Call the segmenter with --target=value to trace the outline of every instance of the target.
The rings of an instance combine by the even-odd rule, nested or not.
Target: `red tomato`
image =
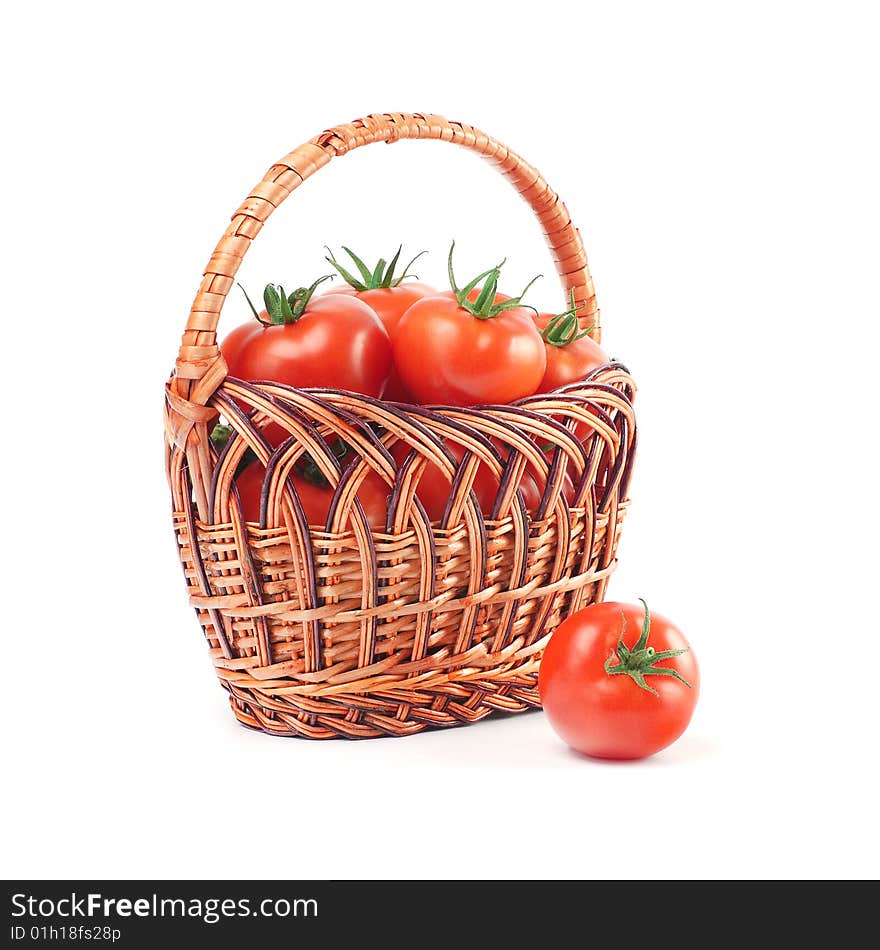
[[[219,345],[230,375],[246,381],[265,380],[301,388],[318,387],[344,389],[374,397],[381,397],[391,371],[391,348],[388,334],[375,312],[360,300],[343,295],[312,296],[319,281],[308,288],[302,288],[287,297],[282,288],[268,285],[264,293],[267,308],[258,315],[251,303],[255,319],[232,330]],[[291,434],[279,424],[269,423],[262,433],[274,448]]]
[[[231,363],[238,363],[241,354],[250,339],[262,331],[265,327],[256,319],[252,319],[236,327],[225,337],[220,345],[222,355],[227,363],[227,368]],[[267,313],[263,310],[262,319],[268,319]]]
[[[529,313],[525,309],[513,308],[488,318],[477,317],[463,308],[453,297],[423,297],[412,305],[398,322],[392,343],[395,363],[404,384],[420,403],[442,403],[455,406],[473,406],[485,403],[507,403],[534,394],[543,377],[547,362],[543,342]]]
[[[324,295],[340,294],[357,297],[373,309],[385,327],[390,336],[404,313],[412,304],[423,297],[436,295],[438,291],[426,284],[418,282],[409,282],[395,287],[359,290],[347,284],[329,288]]]
[[[326,294],[342,294],[356,297],[368,305],[377,314],[390,336],[402,316],[411,305],[424,297],[437,294],[436,290],[423,283],[410,282],[393,287],[359,290],[347,284],[330,290]],[[403,384],[396,366],[392,365],[389,377],[382,398],[391,401],[412,403],[416,400]]]
[[[338,272],[347,283],[338,288],[331,288],[328,293],[339,293],[355,296],[365,302],[376,312],[390,336],[404,312],[418,299],[435,294],[436,290],[428,285],[416,282],[402,283],[408,276],[410,267],[422,254],[415,255],[399,277],[395,273],[402,249],[401,245],[388,264],[383,258],[372,268],[368,268],[354,252],[343,246],[358,273],[358,277],[341,265],[331,251],[326,259]],[[390,401],[413,403],[414,399],[401,382],[396,367],[392,366],[391,372],[383,397]]]
[[[328,487],[324,487],[294,473],[291,479],[303,508],[307,523],[322,528],[326,526],[330,505],[334,492]],[[359,487],[357,496],[364,508],[369,525],[375,530],[384,530],[386,522],[387,503],[389,488],[380,476],[374,472],[369,472]],[[235,478],[245,521],[260,523],[260,498],[266,469],[257,462],[252,462]]]
[[[539,313],[534,318],[546,346],[546,370],[537,392],[546,393],[583,379],[594,369],[610,361],[605,351],[580,328],[572,290],[570,309],[560,314]]]
[[[245,380],[268,380],[300,388],[313,387],[339,388],[376,397],[382,396],[391,366],[391,352],[388,334],[374,311],[360,300],[340,294],[327,294],[311,298],[298,318],[290,322],[265,326],[255,321],[232,331],[220,345],[230,375]],[[269,315],[264,310],[260,317],[268,321]]]
[[[423,298],[412,305],[398,322],[392,340],[394,360],[404,384],[420,403],[441,403],[464,406],[492,403],[507,403],[534,393],[544,374],[546,359],[544,344],[528,311],[518,305],[525,291],[518,297],[501,300],[497,290],[500,265],[487,271],[459,290],[452,268],[453,244],[449,254],[448,269],[452,292]],[[484,281],[482,288],[476,291],[479,281]]]
[[[411,306],[400,320],[393,338],[393,356],[402,381],[420,403],[465,406],[493,403],[508,403],[535,392],[544,374],[546,359],[543,342],[528,312],[523,309],[510,309],[487,319],[471,314],[450,297],[425,297]]]
[[[600,758],[631,759],[649,756],[673,743],[689,725],[698,696],[700,678],[696,660],[684,636],[669,620],[638,605],[609,602],[590,606],[570,616],[557,628],[545,650],[539,672],[539,695],[550,723],[563,740],[579,752]]]

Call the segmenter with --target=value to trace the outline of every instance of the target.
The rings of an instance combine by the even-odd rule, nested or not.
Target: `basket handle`
[[[600,342],[599,312],[580,234],[572,224],[565,205],[536,170],[508,147],[473,127],[435,115],[415,113],[388,113],[368,116],[328,130],[300,146],[272,166],[239,207],[209,261],[189,315],[169,391],[170,407],[193,420],[226,376],[226,367],[217,345],[216,333],[220,312],[245,253],[271,213],[312,174],[335,157],[372,142],[393,143],[404,138],[420,138],[447,141],[470,149],[498,167],[532,208],[544,232],[567,298],[573,289],[583,325],[591,327],[590,336]]]

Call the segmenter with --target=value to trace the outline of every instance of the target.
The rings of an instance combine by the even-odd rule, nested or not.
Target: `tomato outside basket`
[[[573,289],[582,324],[599,341],[599,313],[581,239],[563,204],[537,171],[507,147],[471,126],[426,114],[376,114],[326,131],[275,163],[238,209],[207,265],[165,394],[166,468],[173,498],[173,521],[189,595],[207,639],[214,666],[239,722],[271,734],[315,738],[399,736],[481,720],[494,712],[517,712],[539,706],[537,676],[542,651],[555,627],[572,612],[602,599],[616,556],[636,443],[632,378],[618,362],[604,365],[576,384],[511,405],[431,409],[391,403],[340,390],[303,390],[270,383],[251,384],[229,377],[215,337],[219,314],[246,251],[275,207],[331,159],[369,143],[418,138],[446,141],[472,150],[493,164],[529,203],[544,231],[566,295]],[[336,489],[326,525],[307,525],[290,472],[306,452]],[[233,474],[248,447],[265,467],[262,523],[244,522]],[[439,466],[450,479],[450,501],[443,520],[431,523],[415,493],[427,461]],[[389,487],[386,531],[370,529],[356,491],[371,470]],[[493,511],[482,511],[470,486],[481,462],[501,480]],[[547,479],[541,505],[529,513],[518,489],[527,464]],[[208,436],[221,412],[234,431],[219,454]],[[340,437],[356,451],[358,460],[342,473],[332,448]],[[273,422],[293,436],[273,452],[261,431]],[[443,438],[455,440],[466,449],[459,461],[444,447]],[[402,439],[409,452],[389,451]],[[511,447],[507,459],[497,451],[500,443]]]

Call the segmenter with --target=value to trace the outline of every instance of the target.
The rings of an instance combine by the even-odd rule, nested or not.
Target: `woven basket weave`
[[[173,498],[173,519],[189,594],[208,642],[215,669],[240,722],[272,734],[314,738],[396,736],[477,721],[494,712],[515,712],[538,706],[537,675],[542,650],[554,628],[572,611],[602,599],[615,559],[635,448],[634,385],[624,366],[602,366],[580,383],[508,406],[455,409],[402,406],[347,392],[248,383],[229,377],[215,338],[220,310],[249,245],[278,204],[332,158],[366,144],[410,138],[437,139],[469,148],[497,167],[531,206],[548,240],[566,295],[573,288],[582,323],[599,340],[598,309],[582,243],[562,202],[534,168],[501,143],[470,126],[433,115],[395,113],[371,116],[325,131],[273,165],[237,211],[207,265],[166,391],[166,465]],[[289,472],[306,452],[336,489],[326,525],[307,524]],[[248,447],[266,467],[260,524],[244,521],[233,475]],[[443,520],[430,523],[415,493],[427,461],[440,467],[450,480],[450,501]],[[371,530],[356,492],[362,479],[373,470],[389,486],[386,531]],[[501,482],[493,511],[482,511],[471,488],[479,464],[487,465]],[[519,488],[527,464],[547,481],[539,508],[528,511]],[[235,431],[219,456],[208,436],[220,412]],[[354,448],[357,461],[342,472],[331,448],[339,437]],[[270,422],[284,427],[293,436],[274,451],[261,432]],[[466,450],[458,461],[442,441],[451,438]],[[401,439],[410,447],[405,456],[388,451]]]

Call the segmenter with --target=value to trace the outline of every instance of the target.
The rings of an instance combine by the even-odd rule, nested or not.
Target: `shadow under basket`
[[[229,378],[215,339],[219,313],[246,250],[273,209],[331,158],[372,142],[419,138],[447,141],[471,149],[498,167],[534,209],[556,261],[566,298],[573,289],[581,323],[599,340],[598,310],[581,240],[563,204],[537,171],[502,144],[471,127],[431,115],[395,113],[367,117],[323,133],[273,165],[236,213],[208,264],[187,324],[174,373],[166,387],[166,467],[172,493],[174,526],[189,594],[206,637],[215,669],[240,723],[272,734],[316,738],[398,736],[479,721],[494,712],[516,712],[539,706],[537,682],[541,653],[554,629],[572,612],[601,599],[614,566],[635,450],[634,385],[625,367],[615,362],[595,369],[584,381],[512,404],[471,408],[420,407],[382,401],[341,390],[306,390]],[[325,525],[308,524],[295,473],[308,457],[334,490]],[[235,475],[247,451],[255,455],[262,475],[260,522],[245,520]],[[421,478],[439,472],[450,492],[441,517],[430,519],[418,495]],[[365,510],[360,489],[367,478],[388,488],[384,525]],[[223,450],[216,451],[208,435],[220,416],[233,430]],[[474,488],[476,479],[498,487],[490,507]],[[341,467],[334,450],[342,439],[354,460]]]

